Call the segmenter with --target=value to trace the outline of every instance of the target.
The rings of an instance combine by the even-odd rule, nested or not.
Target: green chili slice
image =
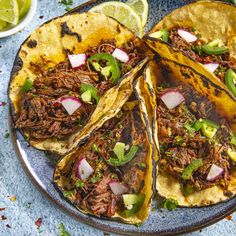
[[[203,163],[202,159],[196,159],[185,168],[182,174],[182,178],[185,180],[186,180],[190,179],[193,173],[194,172],[203,165]]]
[[[235,86],[236,80],[236,73],[231,69],[230,69],[226,72],[225,77],[225,83],[228,88],[232,93],[236,98],[236,84]]]

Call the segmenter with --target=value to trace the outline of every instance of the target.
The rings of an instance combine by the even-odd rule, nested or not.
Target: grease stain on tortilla
[[[37,41],[34,39],[32,39],[27,42],[27,47],[31,48],[35,48],[37,45]]]

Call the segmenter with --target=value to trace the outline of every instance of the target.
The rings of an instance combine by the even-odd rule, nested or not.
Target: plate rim
[[[152,235],[166,236],[175,235],[180,235],[193,232],[209,226],[223,219],[229,215],[236,211],[236,205],[230,209],[227,209],[219,213],[221,214],[216,215],[206,222],[201,222],[191,226],[186,226],[175,231],[174,230],[166,231],[167,230],[156,232],[134,232],[131,230],[120,229],[114,228],[110,226],[103,225],[97,222],[94,223],[90,218],[86,219],[83,217],[78,215],[66,207],[57,200],[50,195],[39,183],[34,177],[30,170],[27,168],[26,164],[17,144],[17,139],[16,134],[17,130],[14,127],[13,122],[13,117],[14,115],[12,109],[12,105],[13,104],[9,103],[8,110],[8,123],[10,134],[11,142],[13,146],[16,155],[21,164],[22,168],[27,176],[40,193],[42,196],[46,196],[49,201],[58,209],[70,216],[74,219],[80,222],[89,226],[100,230],[104,232],[117,234],[122,235],[141,235],[145,236]],[[109,0],[89,0],[74,8],[62,15],[52,18],[42,24],[48,23],[47,22],[64,15],[72,14],[80,12],[84,8],[90,6],[91,4],[95,4],[100,1],[104,2]],[[12,80],[10,78],[8,86]],[[230,200],[232,200],[236,197],[234,197]],[[17,51],[16,58],[18,55]],[[9,77],[11,78],[12,73]],[[8,98],[9,102],[11,100]],[[29,37],[28,35],[26,39]]]

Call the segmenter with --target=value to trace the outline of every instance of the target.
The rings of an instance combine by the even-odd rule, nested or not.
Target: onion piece
[[[215,179],[223,173],[223,169],[220,167],[214,164],[212,164],[212,165],[209,172],[207,176],[207,180],[209,181],[213,181]]]
[[[64,108],[65,108],[69,115],[71,115],[82,105],[81,101],[77,98],[73,97],[64,97],[60,99],[60,101]]]
[[[90,165],[86,160],[87,159],[83,158],[78,161],[76,169],[77,169],[77,178],[78,176],[81,180],[85,180],[86,179],[94,173],[94,171],[92,167]]]
[[[182,38],[189,43],[196,41],[198,38],[194,35],[190,33],[187,31],[179,29],[177,32],[181,38]]]
[[[218,67],[220,65],[217,63],[206,63],[208,64],[204,64],[204,65],[209,71],[213,73]]]
[[[128,188],[122,183],[118,181],[114,181],[116,180],[112,181],[109,183],[109,185],[112,191],[115,195],[119,195],[127,192],[128,190]]]
[[[129,57],[127,53],[124,51],[118,48],[117,48],[113,51],[112,56],[114,57],[122,62],[126,63],[127,62],[129,61]]]
[[[166,89],[166,91],[165,89],[160,97],[161,99],[167,107],[168,109],[172,109],[176,107],[182,103],[185,99],[184,97],[178,90],[174,89]]]
[[[86,64],[87,56],[86,54],[75,54],[71,55],[68,55],[69,60],[72,67],[73,68],[78,68],[85,64]]]

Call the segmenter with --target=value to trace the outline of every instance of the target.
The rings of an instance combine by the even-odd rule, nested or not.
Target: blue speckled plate
[[[85,215],[79,212],[71,205],[61,198],[59,194],[52,184],[53,172],[54,170],[53,165],[49,160],[48,156],[43,152],[30,147],[18,131],[15,131],[12,126],[11,114],[9,121],[12,128],[12,139],[19,158],[26,172],[35,185],[51,200],[60,208],[73,216],[80,221],[100,229],[104,231],[118,233],[118,234],[135,235],[138,233],[141,235],[149,235],[153,234],[164,235],[176,235],[196,230],[214,223],[235,211],[236,202],[236,198],[230,200],[230,201],[209,207],[195,208],[179,208],[174,211],[169,211],[164,209],[160,209],[151,212],[149,219],[140,227],[119,223]],[[179,1],[177,0],[149,0],[149,16],[146,31],[149,29],[166,14],[174,9],[190,2],[186,0]],[[77,7],[72,11],[86,11],[94,5],[98,3],[104,2],[104,0],[94,1],[94,0]]]

